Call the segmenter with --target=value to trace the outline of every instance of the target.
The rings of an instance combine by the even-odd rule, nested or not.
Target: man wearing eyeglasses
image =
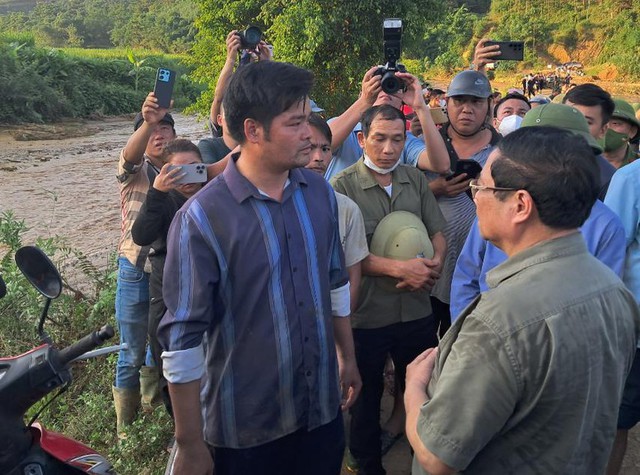
[[[477,181],[471,184],[481,235],[506,253],[509,258],[486,275],[489,288],[468,306],[436,348],[425,351],[408,367],[405,397],[407,416],[406,434],[415,452],[413,474],[467,472],[476,474],[604,473],[615,433],[618,407],[626,375],[633,360],[640,323],[640,312],[633,296],[613,272],[589,253],[579,230],[595,202],[599,187],[599,169],[585,139],[555,127],[527,127],[509,134],[492,152]]]

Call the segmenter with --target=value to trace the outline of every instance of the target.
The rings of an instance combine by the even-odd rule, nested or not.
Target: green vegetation
[[[342,112],[357,96],[364,73],[373,65],[383,63],[382,42],[382,21],[384,17],[404,18],[405,29],[403,39],[403,47],[406,58],[420,58],[421,35],[426,25],[436,24],[440,17],[441,3],[435,0],[395,0],[355,2],[347,2],[336,0],[301,0],[294,2],[279,0],[248,0],[231,2],[227,0],[199,0],[200,14],[196,23],[199,32],[193,50],[193,61],[197,67],[193,75],[198,79],[209,82],[212,90],[226,55],[225,39],[229,31],[236,29],[241,30],[250,25],[259,26],[265,33],[266,38],[274,47],[275,60],[291,62],[314,71],[316,78],[314,97],[330,114]],[[210,93],[201,98],[197,106],[200,111],[208,110],[211,99]]]
[[[30,31],[34,36],[38,45],[61,47],[70,46],[94,48],[127,47],[133,45],[137,47],[160,51],[186,53],[191,46],[195,32],[193,24],[197,14],[197,9],[194,0],[54,0],[45,2],[39,2],[27,12],[19,11],[0,16],[0,31],[9,32],[19,32]]]
[[[12,46],[0,42],[0,62],[10,70],[24,91],[9,89],[10,97],[19,98],[18,111],[0,109],[0,122],[10,120],[54,120],[61,117],[136,110],[155,68],[167,60],[159,53],[188,55],[188,66],[174,56],[181,72],[194,70],[192,77],[209,86],[204,94],[190,82],[183,82],[185,90],[178,104],[190,104],[196,95],[200,99],[189,109],[207,113],[217,77],[225,59],[225,37],[230,30],[255,25],[260,27],[275,50],[275,59],[290,62],[315,71],[317,84],[313,96],[332,114],[340,112],[351,103],[358,92],[363,74],[370,66],[383,62],[381,24],[383,17],[399,17],[404,19],[403,58],[413,73],[421,77],[448,75],[470,65],[474,45],[482,37],[522,40],[526,43],[524,63],[503,62],[498,65],[498,73],[513,73],[519,70],[546,69],[546,65],[581,60],[589,70],[601,70],[600,79],[634,79],[640,77],[640,62],[636,59],[640,46],[640,2],[628,0],[436,0],[413,0],[349,2],[334,0],[236,0],[52,0],[44,2],[0,0],[0,17],[0,30],[5,37],[16,37],[28,32],[30,40],[24,47],[19,40]],[[45,60],[59,64],[57,82],[65,72],[71,80],[77,80],[106,62],[104,76],[113,79],[120,74],[128,75],[100,88],[82,84],[75,96],[86,95],[78,106],[66,104],[60,96],[71,97],[52,84],[52,77],[38,78]],[[63,47],[62,53],[47,49],[34,53],[37,48]],[[34,65],[25,60],[26,51],[38,64]],[[44,102],[37,92],[44,90],[49,101]],[[124,50],[133,50],[133,59]]]
[[[0,80],[3,85],[3,100],[0,104],[0,123],[33,122],[53,121],[65,117],[85,117],[129,113],[138,111],[148,91],[153,89],[156,69],[161,65],[178,71],[179,77],[174,90],[175,108],[182,108],[193,102],[203,88],[191,81],[188,68],[179,57],[140,51],[108,50],[108,56],[103,56],[103,50],[63,50],[36,46],[32,36],[24,35],[0,35]],[[129,58],[129,52],[135,60],[133,64]]]
[[[46,427],[83,442],[104,455],[113,463],[117,472],[122,475],[162,474],[168,457],[165,447],[172,434],[172,424],[164,408],[159,408],[152,414],[140,416],[129,431],[127,440],[117,444],[111,388],[116,360],[116,354],[74,364],[74,383],[42,413],[39,419]],[[97,269],[82,253],[69,247],[61,237],[39,238],[35,244],[48,254],[59,269],[73,269],[77,278],[85,284],[80,288],[66,278],[63,271],[64,293],[51,304],[46,330],[58,347],[63,347],[107,323],[116,326],[113,313],[116,281],[115,258],[106,270]],[[35,291],[18,270],[14,260],[15,251],[22,245],[22,236],[27,229],[24,221],[17,220],[10,211],[0,215],[0,273],[7,284],[7,294],[0,302],[0,356],[17,355],[29,350],[39,343],[36,333],[37,322],[43,306],[43,298]],[[41,402],[28,416],[34,415],[45,402]]]

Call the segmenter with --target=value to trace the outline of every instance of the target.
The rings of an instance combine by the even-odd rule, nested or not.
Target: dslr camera
[[[385,66],[380,66],[374,74],[382,76],[381,83],[382,90],[388,94],[393,94],[400,90],[405,88],[403,81],[395,76],[395,72],[406,72],[405,66],[398,62],[401,54],[402,24],[402,20],[395,18],[388,18],[383,20],[383,47]]]
[[[245,50],[255,50],[262,39],[262,31],[258,27],[254,26],[249,26],[246,30],[242,31],[238,31],[236,34],[240,37],[241,43],[241,48]]]

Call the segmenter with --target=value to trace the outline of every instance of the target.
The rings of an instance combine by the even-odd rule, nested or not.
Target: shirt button
[[[301,308],[304,304],[302,301],[299,301],[298,304]]]
[[[307,371],[306,374],[306,376],[311,376],[311,371]]]
[[[289,232],[287,235],[288,240],[289,239],[291,239],[291,235]]]
[[[309,337],[304,337],[304,342],[308,342],[309,341]]]
[[[293,267],[293,269],[292,269],[294,273],[297,272],[297,267]]]

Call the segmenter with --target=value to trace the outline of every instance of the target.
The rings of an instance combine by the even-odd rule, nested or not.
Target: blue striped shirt
[[[319,175],[303,169],[291,169],[281,203],[265,196],[237,170],[234,157],[224,172],[186,203],[174,219],[169,234],[163,293],[168,308],[157,334],[166,352],[190,350],[204,343],[206,372],[202,392],[206,442],[219,447],[246,448],[264,444],[303,428],[311,430],[332,421],[338,414],[340,399],[330,291],[348,283],[339,236],[337,206],[333,190]]]

